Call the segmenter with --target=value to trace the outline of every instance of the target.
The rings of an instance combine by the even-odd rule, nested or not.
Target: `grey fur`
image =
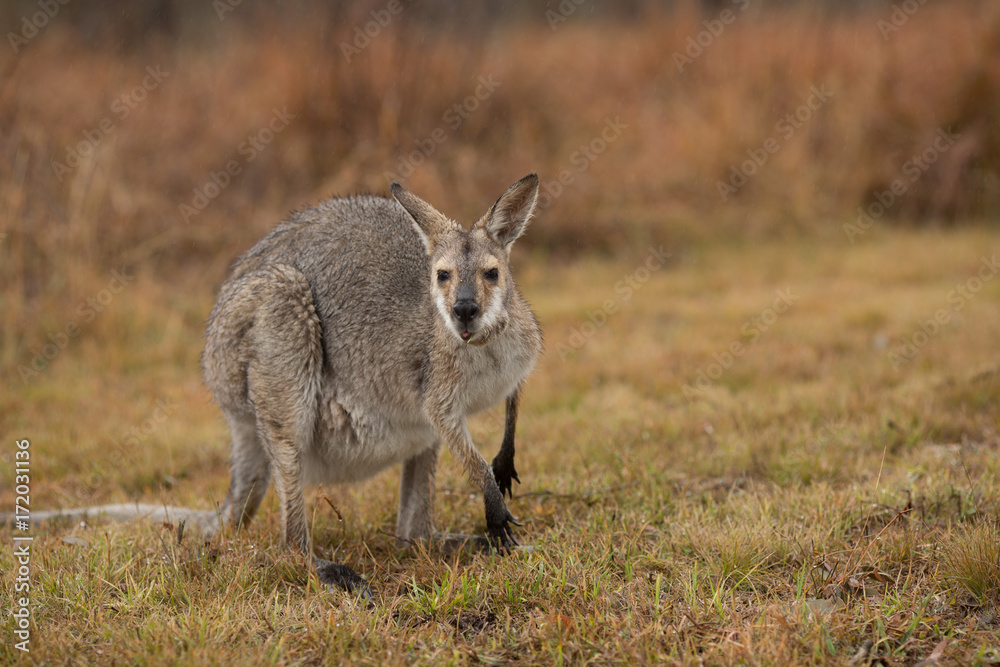
[[[440,443],[445,442],[483,493],[490,541],[504,551],[515,544],[509,523],[514,521],[502,500],[516,474],[513,465],[513,435],[521,386],[541,351],[541,334],[537,322],[513,283],[507,260],[511,244],[523,232],[537,199],[538,179],[533,173],[509,188],[488,213],[467,231],[397,184],[391,187],[396,200],[367,196],[331,200],[290,217],[237,262],[209,318],[203,362],[206,382],[227,417],[233,438],[231,489],[221,512],[222,520],[239,527],[255,513],[270,479],[276,483],[285,538],[305,555],[313,554],[305,510],[304,484],[322,482],[347,482],[365,479],[398,462],[403,464],[396,535],[404,543],[432,537],[434,479]],[[508,414],[504,443],[492,467],[477,451],[466,428],[466,416],[507,399]],[[348,589],[363,588],[363,581],[347,568],[315,559],[321,579]],[[468,321],[458,319],[457,300],[479,312]]]

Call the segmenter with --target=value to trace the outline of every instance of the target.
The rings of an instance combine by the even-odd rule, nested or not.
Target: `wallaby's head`
[[[472,345],[483,345],[494,339],[508,325],[508,305],[515,289],[508,260],[512,244],[524,231],[535,207],[539,184],[538,178],[533,172],[508,188],[485,215],[467,230],[397,183],[391,185],[392,194],[409,214],[430,258],[430,290],[438,315],[457,338]]]

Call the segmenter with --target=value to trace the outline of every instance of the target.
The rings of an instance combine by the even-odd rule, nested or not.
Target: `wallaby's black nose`
[[[479,312],[479,307],[474,301],[466,299],[460,299],[454,304],[453,311],[455,315],[463,324],[467,324],[471,322]]]

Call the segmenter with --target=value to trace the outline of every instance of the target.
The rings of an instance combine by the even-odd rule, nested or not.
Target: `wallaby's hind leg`
[[[404,547],[413,542],[430,539],[433,528],[434,492],[434,482],[439,450],[439,442],[432,447],[404,461],[401,474],[399,506],[396,531],[397,546]]]
[[[436,442],[433,447],[403,462],[400,486],[400,498],[396,532],[398,546],[405,547],[417,541],[431,540],[434,546],[446,554],[462,549],[477,553],[490,551],[490,541],[483,536],[455,533],[433,533],[434,483],[440,445]]]
[[[270,457],[271,467],[281,510],[283,531],[286,541],[306,557],[311,559],[321,582],[330,588],[336,587],[357,593],[370,600],[371,594],[365,581],[349,567],[313,556],[306,512],[300,451],[296,444],[294,423],[288,411],[279,409],[269,401],[257,401],[259,429]],[[251,374],[251,387],[254,386],[254,374]]]
[[[235,529],[245,526],[255,514],[266,492],[270,478],[269,459],[260,442],[257,426],[252,416],[236,415],[227,415],[232,436],[231,481],[229,492],[221,513],[223,521]]]
[[[314,557],[306,514],[302,470],[302,454],[311,447],[316,425],[318,396],[323,359],[320,322],[316,312],[309,284],[301,273],[291,267],[281,265],[270,268],[250,332],[250,358],[247,368],[248,393],[256,414],[256,426],[261,445],[268,458],[280,504],[283,532],[287,541],[313,562],[320,580],[329,587],[335,586],[351,591],[357,591],[370,598],[370,593],[363,579],[346,566]]]

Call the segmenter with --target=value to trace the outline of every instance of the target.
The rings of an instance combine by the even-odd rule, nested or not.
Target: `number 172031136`
[[[15,497],[14,518],[18,529],[26,531],[29,527],[28,522],[30,514],[30,442],[26,439],[16,441],[15,462]]]

